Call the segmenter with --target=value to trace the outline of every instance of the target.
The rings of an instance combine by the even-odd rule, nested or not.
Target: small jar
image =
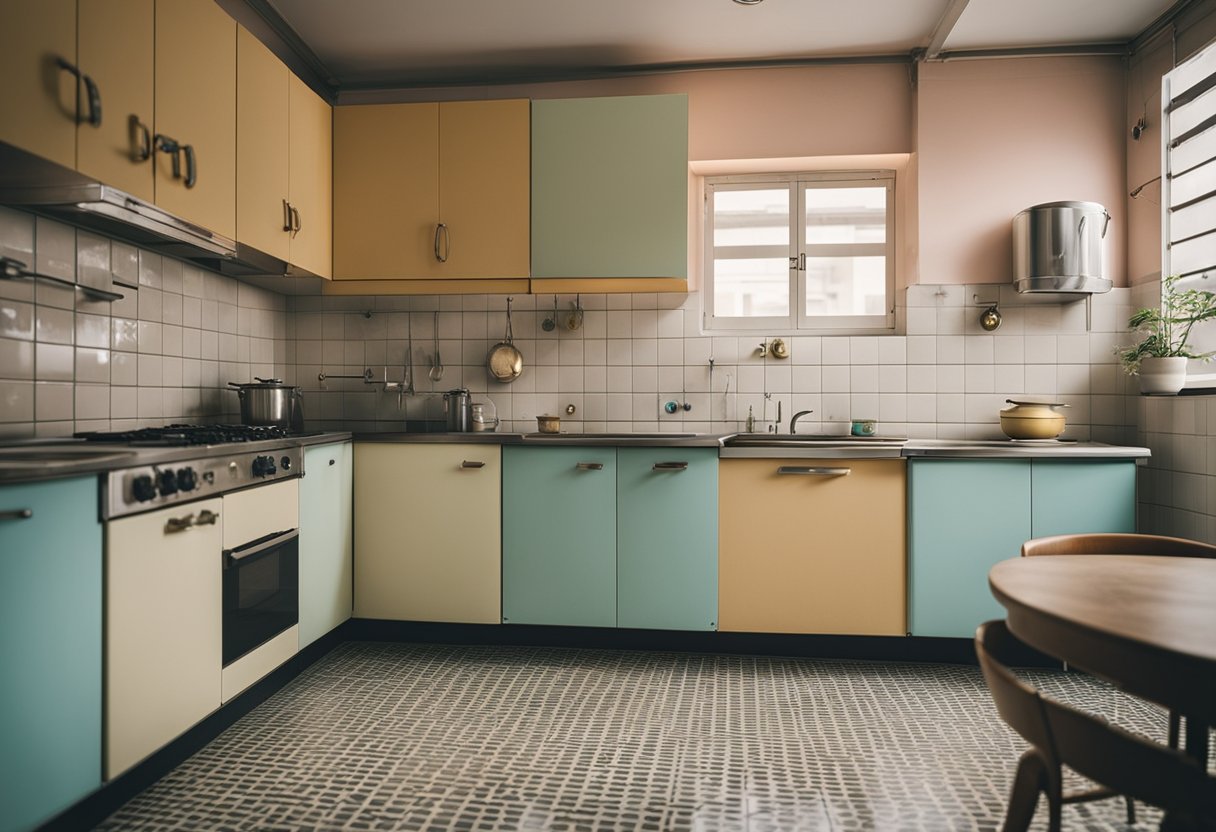
[[[851,426],[850,435],[865,437],[874,436],[876,432],[876,420],[868,419],[852,420]]]

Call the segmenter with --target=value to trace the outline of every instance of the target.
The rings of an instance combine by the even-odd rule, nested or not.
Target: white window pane
[[[886,257],[874,257],[808,257],[806,261],[806,316],[858,315],[886,315]]]
[[[886,241],[887,205],[887,191],[885,187],[839,188],[804,188],[805,214],[805,241],[809,244],[842,243],[882,243]]]
[[[789,258],[767,258],[763,259],[722,259],[714,261],[714,317],[757,317],[789,315]]]
[[[714,243],[715,247],[730,246],[777,245],[789,246],[790,236],[790,192],[787,188],[750,190],[717,190],[714,195]]]

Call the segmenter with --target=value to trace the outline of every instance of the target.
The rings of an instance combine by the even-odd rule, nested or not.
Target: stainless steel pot
[[[445,405],[446,417],[446,431],[451,432],[468,432],[473,430],[471,415],[471,399],[469,391],[463,388],[459,388],[443,393]]]
[[[1013,220],[1013,260],[1015,287],[1018,292],[1058,292],[1099,293],[1109,291],[1113,284],[1106,274],[1107,268],[1103,246],[1112,217],[1100,203],[1066,201],[1037,205],[1020,212]]]
[[[283,384],[280,379],[255,377],[255,383],[244,383],[228,382],[229,386],[236,389],[240,405],[242,423],[250,426],[270,425],[286,427],[294,431],[303,430],[302,395],[300,388]]]

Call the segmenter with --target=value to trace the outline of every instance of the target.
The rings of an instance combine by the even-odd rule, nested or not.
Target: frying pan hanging
[[[491,347],[487,355],[487,368],[490,375],[494,380],[503,383],[509,383],[519,377],[523,368],[523,358],[521,353],[513,344],[513,335],[511,317],[511,306],[513,298],[507,297],[507,321],[505,339]]]

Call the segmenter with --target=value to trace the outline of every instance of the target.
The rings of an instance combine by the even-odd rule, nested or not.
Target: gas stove
[[[92,442],[117,443],[141,447],[170,447],[238,443],[287,438],[294,436],[287,428],[279,426],[252,426],[235,424],[197,425],[173,424],[161,427],[150,427],[127,431],[109,432],[84,432],[75,434],[76,438]]]

